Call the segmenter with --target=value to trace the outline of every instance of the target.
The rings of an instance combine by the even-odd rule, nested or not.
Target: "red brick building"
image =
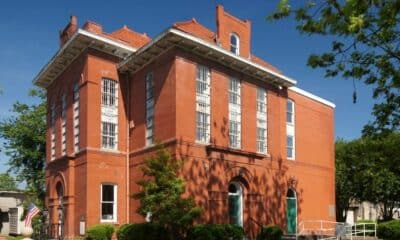
[[[47,189],[46,204],[49,210],[51,224],[63,223],[63,235],[67,237],[79,235],[82,224],[89,226],[100,223],[111,223],[117,225],[129,222],[141,222],[145,219],[136,213],[138,202],[129,196],[139,189],[135,182],[143,176],[139,168],[144,159],[155,152],[155,142],[160,141],[171,151],[174,157],[186,159],[182,175],[186,181],[186,194],[191,195],[204,210],[200,223],[235,223],[243,226],[248,235],[255,235],[262,224],[279,224],[289,233],[294,233],[298,224],[304,220],[335,220],[334,169],[334,104],[296,87],[296,82],[282,74],[278,69],[258,58],[251,51],[251,23],[237,18],[224,11],[223,6],[217,6],[215,33],[194,20],[177,23],[152,39],[125,26],[111,33],[104,32],[100,24],[88,22],[79,29],[76,17],[71,17],[71,21],[60,34],[60,49],[34,80],[35,84],[47,89],[48,115],[46,185]]]

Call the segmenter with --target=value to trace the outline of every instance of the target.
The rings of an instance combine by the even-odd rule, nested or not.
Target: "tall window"
[[[145,78],[146,92],[146,145],[152,145],[154,142],[154,84],[153,73],[151,72],[146,74]]]
[[[233,182],[229,184],[228,192],[228,196],[229,216],[229,220],[230,224],[234,224],[239,226],[243,226],[243,189],[240,183],[238,182]]]
[[[105,149],[116,150],[118,145],[118,86],[118,82],[113,80],[107,79],[102,79],[102,95],[101,118],[101,132],[102,148]]]
[[[230,51],[235,54],[238,55],[239,55],[240,51],[240,41],[238,35],[234,34],[236,33],[231,33],[230,36]]]
[[[53,103],[50,110],[51,114],[50,124],[51,126],[51,160],[54,160],[55,158],[55,145],[56,141],[55,136],[56,131],[55,128],[55,114],[56,116],[55,108],[55,104]]]
[[[241,90],[240,80],[239,80],[235,78],[230,78],[229,83],[229,143],[230,147],[235,148],[240,148],[241,146],[241,93],[240,88]]]
[[[101,221],[104,222],[113,222],[117,221],[117,185],[109,184],[102,184],[101,187]]]
[[[289,124],[293,124],[294,122],[294,102],[292,100],[288,99],[287,102],[286,120],[286,122]]]
[[[287,139],[286,143],[287,151],[287,158],[293,160],[295,157],[295,106],[293,101],[289,99],[287,101],[286,120],[286,125]]]
[[[267,99],[266,90],[262,88],[257,88],[257,119],[257,152],[264,153],[268,152],[267,151]]]
[[[196,89],[196,140],[203,143],[210,143],[210,77],[210,69],[204,66],[197,66]]]
[[[80,126],[79,105],[79,85],[77,84],[74,85],[73,96],[73,113],[74,137],[74,151],[77,152],[79,151],[79,147],[80,137],[79,138],[80,130]]]
[[[118,85],[117,81],[112,80],[108,79],[103,79],[102,82],[102,104],[103,106],[107,106],[116,107],[117,105],[117,93]]]
[[[105,149],[114,149],[116,148],[117,138],[116,140],[117,132],[117,126],[115,123],[109,122],[102,122],[102,127],[101,125],[102,131],[102,147]]]
[[[61,120],[62,120],[61,123],[62,145],[61,144],[62,155],[66,155],[66,96],[64,93],[62,96],[62,103]]]

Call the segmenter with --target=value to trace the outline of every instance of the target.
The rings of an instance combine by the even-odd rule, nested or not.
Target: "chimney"
[[[64,45],[72,36],[77,30],[78,28],[78,21],[76,16],[71,16],[70,19],[70,21],[64,29],[64,30],[60,32],[60,48],[64,46]]]

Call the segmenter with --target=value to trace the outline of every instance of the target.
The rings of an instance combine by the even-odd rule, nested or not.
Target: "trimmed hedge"
[[[200,224],[191,228],[188,233],[187,240],[243,240],[244,236],[244,232],[242,227],[236,225],[224,224]]]
[[[109,224],[98,224],[100,225],[95,225],[89,228],[88,229],[86,232],[86,238],[84,239],[91,240],[111,240],[112,236],[114,232],[114,226]]]
[[[399,240],[400,238],[400,220],[391,220],[393,221],[383,222],[385,223],[380,223],[377,228],[377,234],[380,239],[389,240]]]
[[[125,224],[120,227],[117,231],[117,236],[118,240],[168,240],[168,235],[166,230],[162,227],[158,225],[151,223],[140,223],[136,224]]]
[[[257,236],[257,240],[281,240],[283,235],[283,231],[280,227],[273,225],[266,225],[268,226],[263,226],[260,233]]]

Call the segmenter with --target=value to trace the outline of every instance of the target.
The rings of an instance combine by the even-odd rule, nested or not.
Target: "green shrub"
[[[377,230],[377,234],[380,239],[389,240],[399,240],[400,238],[400,220],[392,220],[394,221],[390,221],[382,223],[379,224]]]
[[[162,227],[158,225],[151,223],[140,223],[136,224],[125,224],[120,227],[117,232],[117,236],[118,240],[168,240],[168,235],[165,229]]]
[[[88,229],[86,232],[86,239],[89,240],[111,240],[112,236],[114,232],[114,228],[113,225],[105,224],[98,224],[100,225],[95,225],[89,228]]]
[[[266,225],[268,226],[263,226],[260,233],[257,236],[257,240],[281,240],[283,234],[283,230],[279,227],[274,225]]]
[[[133,224],[124,224],[120,226],[116,232],[117,238],[119,240],[127,240],[127,234],[126,234],[129,228],[132,227]]]
[[[190,229],[187,238],[189,240],[242,240],[244,237],[244,232],[242,227],[236,225],[224,224],[199,224]]]

